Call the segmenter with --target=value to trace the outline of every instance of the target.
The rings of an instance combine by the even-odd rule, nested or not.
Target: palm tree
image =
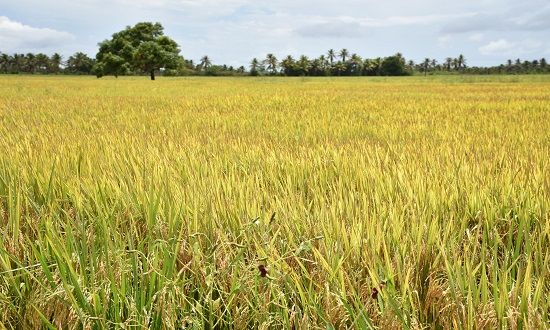
[[[295,61],[291,55],[288,55],[286,58],[281,61],[281,65],[284,74],[289,76],[294,74]]]
[[[78,52],[68,58],[66,65],[66,70],[72,73],[84,74],[90,73],[94,63],[94,61],[85,54],[81,52]]]
[[[330,49],[327,54],[327,55],[329,59],[331,67],[333,64],[334,59],[336,58],[336,54],[334,50],[335,49]]]
[[[363,64],[363,69],[366,75],[371,76],[375,76],[380,74],[380,71],[382,63],[382,60],[380,57],[373,59],[366,59]]]
[[[323,74],[322,63],[319,59],[320,58],[315,58],[317,59],[313,59],[310,63],[309,75],[315,76],[319,76]]]
[[[454,70],[458,70],[459,68],[459,63],[457,58],[454,58],[452,61],[452,65]]]
[[[458,68],[460,69],[465,68],[466,68],[466,60],[464,56],[465,55],[460,54],[457,59]]]
[[[345,63],[341,62],[337,62],[334,68],[338,76],[339,76],[343,73],[341,72],[345,72],[346,68],[346,67]]]
[[[267,54],[265,62],[267,66],[267,69],[271,71],[272,74],[276,74],[277,70],[277,66],[278,62],[277,58],[272,54],[270,53],[271,54]]]
[[[49,58],[46,54],[40,53],[38,54],[37,54],[35,58],[36,62],[36,67],[40,72],[45,73],[47,72],[50,64],[49,62],[50,62]]]
[[[436,69],[437,67],[437,61],[436,59],[432,59],[430,64],[433,69]]]
[[[447,71],[451,71],[451,68],[453,60],[451,57],[447,57],[445,60],[445,67]]]
[[[24,55],[15,53],[11,58],[11,62],[10,67],[12,72],[17,73],[21,72],[23,67]]]
[[[304,55],[301,55],[299,59],[296,63],[296,68],[299,73],[299,75],[307,75],[311,66],[311,64],[308,57]]]
[[[425,58],[425,59],[422,66],[423,68],[423,70],[426,77],[428,70],[430,67],[431,60],[429,58]]]
[[[35,73],[36,63],[36,58],[34,54],[32,53],[28,53],[26,56],[25,67],[25,71],[29,73],[33,74]]]
[[[345,48],[340,51],[339,55],[342,59],[342,62],[346,62],[346,57],[348,57],[349,53],[349,51]]]
[[[325,56],[324,55],[320,55],[318,59],[318,60],[320,64],[320,70],[322,70],[324,76],[325,74],[326,76],[328,66],[328,62]]]
[[[51,56],[50,61],[51,72],[52,72],[56,74],[62,69],[60,67],[62,63],[62,58],[60,54],[56,53],[55,53]]]
[[[355,75],[360,75],[362,71],[363,67],[363,62],[360,56],[354,53],[352,55],[350,59],[350,63],[351,73]]]
[[[0,55],[0,68],[4,73],[8,73],[9,71],[10,56],[8,54],[2,53]]]
[[[201,60],[200,64],[199,64],[202,69],[202,70],[206,70],[210,67],[212,63],[211,64],[211,59],[206,55],[202,57]]]
[[[258,75],[258,71],[259,65],[260,64],[257,58],[253,58],[250,65],[250,71],[251,75]]]

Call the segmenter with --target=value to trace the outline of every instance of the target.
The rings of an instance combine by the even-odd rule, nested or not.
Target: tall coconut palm
[[[315,58],[317,59],[313,59],[310,63],[309,75],[316,76],[321,76],[323,73],[323,66],[321,60],[318,59],[320,58]]]
[[[294,74],[295,61],[293,57],[290,55],[289,54],[286,58],[281,61],[281,66],[285,75],[289,76]]]
[[[259,68],[260,64],[259,60],[257,58],[253,58],[250,64],[250,74],[256,76],[254,75],[258,75]]]
[[[457,59],[459,70],[460,69],[466,68],[466,60],[464,56],[465,55],[460,54]]]
[[[356,75],[360,75],[362,71],[363,67],[363,61],[361,57],[357,54],[355,54],[355,53],[351,55],[350,60],[350,68],[351,74]]]
[[[23,71],[24,70],[25,60],[25,55],[23,54],[16,54],[18,53],[14,54],[12,58],[11,57],[12,61],[11,67],[13,71],[18,73]]]
[[[339,53],[340,58],[341,56],[342,62],[346,62],[346,59],[349,55],[349,51],[346,48],[342,49]]]
[[[451,71],[452,64],[453,60],[451,57],[447,57],[445,60],[445,68],[447,71]]]
[[[452,66],[454,70],[458,70],[459,68],[459,63],[457,58],[453,58],[455,59],[452,59]]]
[[[432,59],[430,64],[433,69],[436,69],[437,67],[437,61],[436,59]]]
[[[336,53],[334,49],[329,49],[329,51],[327,53],[328,58],[330,62],[331,67],[333,64],[333,62],[336,57]]]
[[[425,58],[425,59],[422,66],[423,68],[423,70],[426,77],[428,71],[430,67],[431,61],[429,58]]]
[[[55,53],[51,56],[50,61],[50,68],[51,72],[56,74],[60,72],[62,63],[62,57],[60,54],[56,53]]]
[[[28,53],[26,56],[25,67],[25,71],[28,73],[34,74],[35,73],[36,65],[36,58],[34,54],[32,53]]]
[[[273,54],[269,53],[271,54],[267,54],[265,62],[266,65],[268,70],[271,71],[272,74],[276,74],[277,70],[278,61],[276,57]]]
[[[328,66],[328,62],[325,56],[324,55],[320,55],[318,59],[320,64],[320,68],[323,72],[323,75],[326,75],[327,73]]]
[[[300,76],[301,75],[307,75],[309,72],[311,65],[310,61],[308,57],[304,55],[301,55],[299,59],[296,63],[296,68]]]
[[[212,64],[211,59],[206,55],[202,57],[199,64],[202,70],[207,70]]]
[[[35,57],[36,62],[36,66],[37,70],[43,73],[47,72],[50,64],[48,63],[50,62],[49,58],[46,54],[40,53],[38,53]]]

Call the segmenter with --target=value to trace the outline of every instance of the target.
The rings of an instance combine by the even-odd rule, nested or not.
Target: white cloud
[[[480,47],[479,48],[480,53],[484,55],[520,55],[531,54],[539,50],[543,44],[539,41],[531,39],[527,39],[519,42],[511,42],[505,39],[500,39],[498,40],[492,41],[485,45]]]
[[[447,46],[451,40],[452,39],[450,35],[445,35],[438,37],[438,42],[440,46]]]
[[[490,55],[502,53],[507,53],[511,50],[516,46],[514,43],[510,42],[505,39],[500,39],[498,40],[489,42],[489,43],[479,48],[480,53],[484,55]]]
[[[293,30],[299,35],[305,37],[355,37],[365,35],[367,29],[398,27],[411,26],[426,26],[440,22],[444,22],[449,20],[467,16],[471,14],[459,14],[455,15],[432,15],[410,16],[391,16],[382,18],[364,17],[340,16],[333,17],[331,16],[310,16],[302,15],[297,21],[309,22],[308,23]],[[443,39],[450,39],[444,35]],[[446,40],[438,40],[441,42]]]
[[[0,16],[0,45],[3,47],[2,51],[10,52],[21,51],[34,51],[44,49],[50,49],[58,47],[63,44],[74,39],[73,35],[67,32],[54,30],[49,28],[38,28],[29,26],[9,19],[8,17]]]
[[[428,25],[436,23],[446,22],[447,21],[471,16],[473,14],[467,13],[463,14],[443,15],[431,15],[409,16],[395,16],[379,19],[366,19],[365,22],[366,25],[377,27],[399,26],[422,25]]]
[[[484,38],[486,36],[482,33],[476,33],[472,35],[467,38],[471,41],[477,42],[481,42]]]

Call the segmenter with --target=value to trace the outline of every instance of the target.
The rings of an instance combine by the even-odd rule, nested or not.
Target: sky
[[[367,58],[392,55],[399,51],[408,59],[419,61],[427,57],[440,60],[464,54],[469,66],[493,65],[503,63],[510,58],[533,59],[550,58],[550,0],[383,0],[281,0],[275,1],[251,0],[0,0],[0,51],[7,53],[41,52],[49,54],[59,51],[65,58],[77,51],[82,51],[93,57],[97,51],[97,44],[127,26],[144,21],[160,22],[165,28],[165,33],[179,43],[184,58],[196,60],[207,54],[216,64],[248,65],[253,57],[264,58],[266,54],[271,53],[282,59],[285,55],[317,57],[332,48],[338,50],[343,48]]]

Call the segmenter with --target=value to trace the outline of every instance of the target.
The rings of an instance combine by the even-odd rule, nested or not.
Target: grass
[[[173,78],[151,82],[143,78],[35,77],[0,76],[0,327],[90,329],[113,328],[278,328],[527,329],[550,328],[550,76],[480,77],[330,78]]]

